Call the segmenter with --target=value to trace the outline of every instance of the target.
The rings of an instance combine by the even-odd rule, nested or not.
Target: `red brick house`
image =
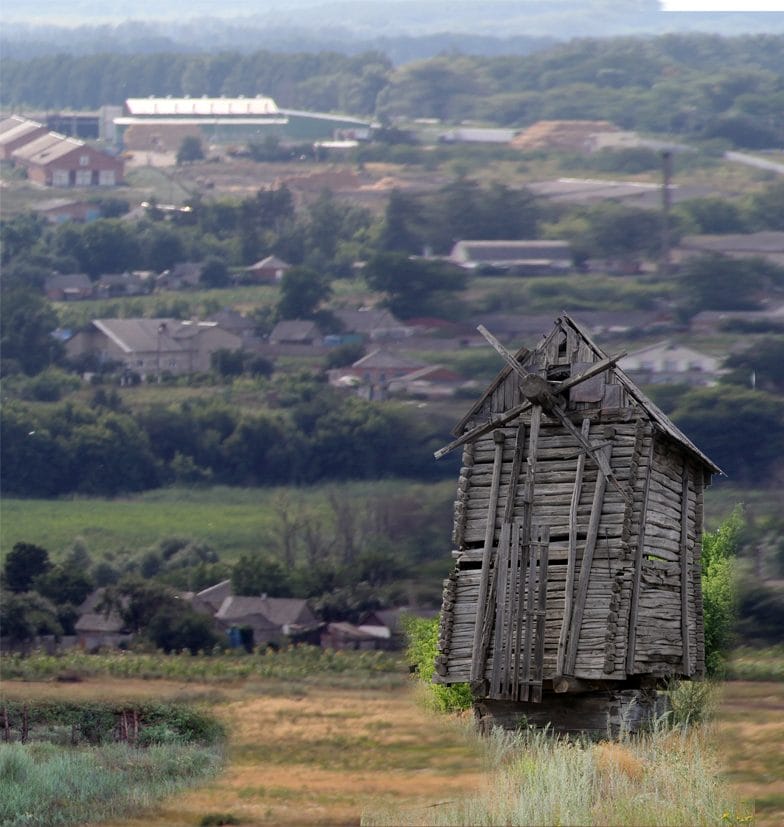
[[[15,163],[26,168],[29,179],[45,185],[64,188],[73,187],[114,186],[123,182],[124,165],[123,161],[73,138],[68,138],[57,133],[49,132],[13,151],[11,157]]]

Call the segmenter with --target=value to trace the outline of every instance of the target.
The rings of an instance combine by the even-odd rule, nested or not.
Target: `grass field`
[[[206,816],[222,814],[243,825],[355,824],[364,816],[365,823],[446,823],[449,809],[476,813],[479,800],[499,801],[511,792],[496,785],[510,766],[527,785],[536,778],[536,749],[554,755],[554,744],[532,742],[526,750],[510,749],[508,739],[484,744],[472,735],[470,718],[438,718],[423,710],[411,685],[369,690],[301,685],[271,680],[255,680],[203,686],[172,681],[102,678],[71,684],[6,682],[5,693],[18,697],[44,696],[89,699],[148,698],[197,701],[209,706],[230,731],[227,768],[199,787],[181,791],[137,817],[100,821],[111,827],[141,827],[149,824],[178,826],[199,825]],[[676,734],[657,743],[660,755],[632,744],[570,749],[557,756],[562,769],[590,762],[598,783],[606,784],[601,810],[564,823],[606,824],[612,798],[619,802],[628,792],[641,808],[647,801],[639,793],[653,784],[651,803],[671,792],[656,781],[703,767],[713,775],[698,780],[707,790],[725,776],[731,783],[726,808],[714,821],[667,821],[662,801],[662,818],[645,823],[748,824],[749,807],[732,796],[756,799],[756,826],[773,827],[784,820],[781,743],[784,736],[784,683],[735,683],[723,685],[716,723],[706,731],[685,739]],[[560,786],[546,794],[568,798],[575,792]],[[677,805],[691,813],[688,786]],[[561,781],[577,787],[581,780],[573,775]],[[542,823],[501,820],[486,823]]]
[[[56,558],[70,547],[77,538],[82,538],[93,559],[99,559],[108,551],[135,551],[153,546],[165,537],[182,536],[205,542],[216,549],[224,561],[231,562],[242,553],[264,549],[274,531],[276,498],[288,493],[296,502],[299,511],[325,515],[327,511],[326,498],[330,490],[338,490],[343,497],[350,499],[401,494],[414,498],[440,496],[448,497],[453,485],[450,481],[428,485],[392,480],[317,486],[305,488],[166,488],[114,499],[80,498],[45,500],[2,498],[0,502],[0,548],[6,553],[16,542],[23,541],[42,545]]]
[[[346,498],[403,494],[413,497],[434,496],[448,500],[454,485],[452,481],[433,483],[415,483],[399,480],[294,488],[165,488],[113,499],[79,497],[48,500],[4,498],[0,501],[0,548],[5,553],[18,541],[35,543],[48,549],[55,558],[70,547],[77,538],[82,538],[91,554],[98,559],[108,551],[147,549],[165,537],[180,536],[190,537],[211,544],[229,563],[242,553],[263,548],[274,532],[276,498],[286,493],[296,500],[301,510],[325,513],[327,492],[336,489]],[[709,488],[706,495],[706,523],[711,529],[728,515],[737,502],[746,502],[753,506],[756,514],[773,513],[780,504],[779,492],[746,490],[723,485]]]

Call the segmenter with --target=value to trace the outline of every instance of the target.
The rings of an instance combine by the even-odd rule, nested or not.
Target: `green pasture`
[[[350,500],[405,494],[414,497],[426,496],[432,485],[389,480],[378,482],[361,482],[300,488],[292,487],[266,488],[166,488],[113,499],[79,497],[48,500],[4,498],[0,502],[0,549],[5,554],[15,543],[23,541],[43,546],[56,559],[69,550],[77,539],[81,539],[94,559],[102,558],[107,552],[134,551],[148,548],[166,537],[188,537],[208,544],[217,550],[223,562],[231,562],[244,553],[264,550],[266,544],[271,543],[277,526],[277,514],[282,500],[288,500],[301,515],[328,519],[327,498],[331,490]]]

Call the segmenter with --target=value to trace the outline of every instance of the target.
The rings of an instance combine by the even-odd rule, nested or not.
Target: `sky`
[[[664,11],[717,12],[784,12],[784,0],[661,0]]]

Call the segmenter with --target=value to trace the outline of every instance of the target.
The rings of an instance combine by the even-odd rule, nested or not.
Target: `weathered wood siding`
[[[700,550],[702,527],[703,472],[687,459],[670,440],[659,438],[654,445],[642,559],[633,671],[637,673],[663,675],[669,673],[699,675],[704,672],[704,634],[702,630],[702,601],[700,583]],[[684,628],[686,632],[686,644],[684,648]]]
[[[594,679],[624,679],[635,536],[642,518],[642,492],[652,441],[652,429],[646,421],[626,421],[618,417],[597,417],[588,433],[591,441],[612,443],[611,466],[621,485],[632,491],[632,502],[627,502],[615,488],[605,486],[585,599],[573,674]],[[455,512],[454,542],[457,565],[445,597],[441,639],[443,678],[449,682],[468,680],[479,590],[481,562],[489,512],[494,512],[493,553],[497,547],[511,482],[516,426],[504,429],[503,462],[495,508],[490,508],[496,442],[490,434],[465,448]],[[570,512],[580,448],[576,440],[552,421],[541,422],[535,470],[531,525],[548,525],[550,533],[545,630],[544,675],[546,680],[556,675],[556,661],[564,611],[570,527]],[[579,582],[599,472],[590,458],[585,464],[576,512],[577,542],[573,592]],[[520,479],[515,493],[512,519],[523,518],[525,490]],[[487,669],[494,658],[491,642]]]

